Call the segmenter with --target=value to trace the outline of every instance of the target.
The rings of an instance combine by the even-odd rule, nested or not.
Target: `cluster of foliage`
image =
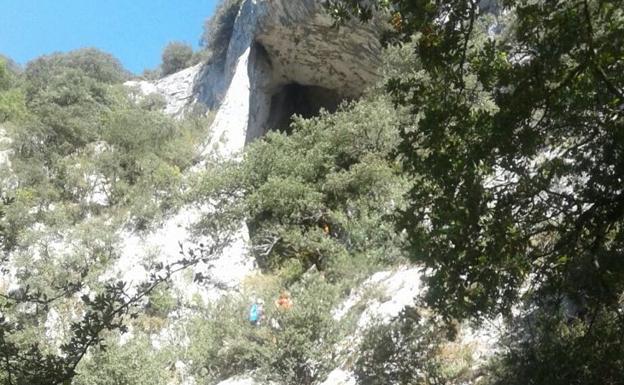
[[[399,163],[390,159],[390,154],[399,141],[397,126],[400,115],[385,99],[372,96],[367,99],[346,105],[336,114],[321,113],[320,117],[309,119],[295,118],[291,134],[272,132],[248,147],[241,162],[233,162],[203,176],[194,199],[203,199],[209,202],[221,202],[223,212],[234,224],[246,219],[249,226],[258,261],[263,269],[274,270],[287,265],[295,278],[312,266],[331,275],[345,264],[351,264],[355,272],[365,259],[378,263],[396,260],[401,256],[401,236],[394,231],[395,210],[403,206],[403,196],[409,187],[409,181],[401,174]]]
[[[438,270],[431,282],[435,300],[442,309],[448,300],[448,312],[460,315],[482,311],[507,311],[525,277],[532,272],[541,290],[579,292],[597,304],[616,304],[623,285],[621,265],[616,263],[621,245],[622,206],[620,176],[622,80],[620,76],[622,48],[613,44],[622,37],[624,21],[616,1],[586,1],[576,2],[506,1],[502,3],[514,15],[504,36],[484,36],[477,1],[429,2],[381,2],[392,3],[399,39],[414,40],[420,71],[387,84],[396,101],[411,107],[417,128],[403,131],[401,149],[408,170],[424,178],[411,192],[413,205],[403,216],[414,247],[414,255]],[[345,2],[359,10],[363,2]]]
[[[182,179],[182,171],[192,164],[197,135],[206,123],[201,117],[193,117],[181,122],[163,115],[159,108],[163,102],[154,97],[142,98],[131,93],[120,83],[127,76],[116,60],[95,50],[88,49],[43,57],[28,64],[24,73],[9,92],[17,96],[2,104],[0,109],[10,112],[11,118],[7,130],[12,141],[11,176],[3,175],[13,187],[10,193],[17,200],[5,217],[11,241],[4,245],[10,248],[20,245],[20,234],[35,222],[75,223],[91,213],[100,213],[103,209],[120,208],[130,209],[137,225],[143,226],[165,206],[172,207],[171,197],[179,193]]]
[[[24,115],[25,111],[23,96],[23,94],[17,91],[16,87],[18,83],[20,75],[19,68],[7,58],[0,56],[0,124],[4,124],[9,121],[19,118]]]
[[[592,314],[585,318],[572,317],[552,308],[545,309],[539,308],[517,322],[511,333],[503,341],[507,347],[508,353],[495,358],[488,373],[488,384],[497,385],[515,385],[526,384],[527,378],[537,384],[561,385],[574,384],[593,384],[597,383],[613,385],[620,384],[624,375],[624,368],[623,364],[624,348],[621,337],[624,332],[624,317],[620,314],[602,311]]]
[[[216,382],[239,374],[253,371],[256,380],[273,381],[284,384],[298,384],[311,385],[323,379],[339,363],[334,346],[345,337],[346,327],[337,322],[330,314],[340,296],[340,286],[329,282],[318,272],[308,275],[290,288],[295,305],[289,310],[278,309],[273,304],[279,289],[277,282],[272,285],[266,285],[256,295],[266,298],[265,318],[259,326],[251,325],[247,319],[249,304],[248,298],[227,298],[211,306],[186,328],[191,342],[187,356],[193,363],[193,372],[204,381]]]
[[[561,319],[536,331],[540,337],[536,347],[514,344],[508,363],[519,357],[530,361],[512,365],[516,380],[537,383],[621,382],[622,350],[609,348],[624,344],[618,319],[621,325],[624,287],[624,197],[622,192],[624,149],[624,90],[623,65],[624,16],[620,0],[545,1],[541,0],[500,0],[500,13],[494,17],[482,11],[478,0],[392,0],[388,1],[330,0],[325,3],[338,21],[354,17],[369,19],[375,10],[385,9],[395,30],[389,43],[411,42],[415,69],[388,82],[387,89],[396,103],[410,108],[413,121],[402,129],[399,149],[407,172],[420,178],[409,194],[411,203],[402,216],[401,227],[407,229],[413,258],[431,268],[428,296],[431,304],[448,317],[478,317],[500,313],[509,314],[524,284],[529,287],[525,295],[541,308],[557,305],[564,298],[575,302],[592,316],[580,318],[581,327],[569,328]],[[539,374],[552,369],[544,358],[562,357],[585,350],[579,357],[595,353],[606,361],[554,360],[562,365],[557,379]],[[607,345],[597,345],[608,336],[614,339]]]
[[[164,48],[162,55],[161,74],[164,76],[177,72],[191,65],[193,57],[193,48],[188,44],[181,42],[171,42]]]
[[[455,354],[448,354],[452,331],[439,320],[430,317],[425,317],[421,314],[422,310],[412,307],[407,307],[393,321],[386,325],[382,324],[368,330],[360,346],[359,356],[355,363],[354,372],[359,384],[368,385],[399,384],[426,385],[447,384],[445,385],[470,383],[471,378],[469,351],[464,354],[469,357],[461,357],[462,352]]]
[[[129,364],[122,356],[132,354],[131,348],[115,347],[114,352],[106,352],[109,344],[115,345],[120,333],[128,332],[128,321],[138,317],[145,299],[156,293],[158,288],[175,274],[201,262],[207,263],[220,247],[216,241],[214,246],[190,251],[181,259],[168,265],[154,266],[149,278],[133,289],[121,281],[108,281],[97,286],[93,281],[88,281],[88,271],[83,271],[76,280],[55,282],[45,285],[45,292],[27,285],[6,294],[0,293],[0,381],[7,385],[31,384],[38,385],[64,385],[70,383],[77,375],[79,370],[91,370],[94,366],[102,374],[111,375],[99,380],[106,381],[117,378],[121,381],[132,381],[141,384],[148,379],[153,382],[156,374],[164,381],[166,372],[162,369],[153,373],[144,373],[141,368],[159,366],[162,359],[157,359],[155,351],[135,361],[140,367],[123,367],[131,371],[126,372],[120,363]],[[65,329],[57,323],[57,329],[46,330],[51,310],[68,314],[70,327]],[[88,373],[79,380],[90,384],[99,383]],[[97,354],[84,361],[88,353],[93,351]],[[55,337],[50,337],[49,332],[54,333]],[[92,282],[90,287],[85,282]]]
[[[171,359],[167,351],[158,351],[153,348],[150,339],[147,335],[139,334],[123,345],[119,343],[117,334],[106,342],[106,349],[99,349],[92,355],[83,360],[77,370],[79,374],[72,383],[76,385],[109,385],[113,384],[134,385],[165,385],[170,383],[171,375],[168,369]]]
[[[121,84],[129,76],[115,58],[93,49],[81,50],[41,57],[28,64],[23,72],[7,65],[5,60],[0,60],[0,122],[10,147],[9,163],[2,163],[2,208],[0,212],[0,237],[2,252],[0,273],[10,278],[10,287],[0,287],[0,384],[68,384],[76,374],[77,367],[92,348],[105,345],[106,332],[125,332],[127,319],[144,304],[148,296],[174,273],[207,259],[215,250],[201,250],[167,266],[154,267],[152,275],[142,284],[137,283],[132,289],[122,282],[102,279],[102,275],[117,258],[116,238],[120,225],[130,223],[141,229],[154,216],[160,215],[173,206],[182,189],[182,172],[192,164],[195,144],[200,130],[205,128],[206,121],[201,116],[179,121],[167,117],[161,112],[164,102],[153,96],[143,97]],[[154,292],[154,301],[160,297]]]

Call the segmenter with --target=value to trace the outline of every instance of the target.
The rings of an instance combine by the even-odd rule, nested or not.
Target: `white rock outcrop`
[[[383,271],[375,273],[360,286],[351,296],[347,298],[341,306],[334,311],[333,318],[340,321],[354,306],[366,299],[365,294],[372,289],[377,290],[377,294],[374,299],[367,300],[366,308],[357,322],[358,334],[374,323],[379,322],[386,323],[396,316],[407,306],[413,306],[416,300],[423,291],[423,284],[422,279],[423,273],[421,268],[405,266],[395,271]]]
[[[164,113],[174,116],[180,116],[185,112],[185,108],[190,106],[195,102],[194,97],[194,87],[197,80],[197,77],[202,67],[201,63],[192,67],[188,68],[155,81],[129,81],[124,84],[131,88],[135,88],[141,93],[145,95],[156,94],[163,96],[166,103]]]
[[[5,185],[9,182],[5,178],[11,178],[11,165],[10,158],[12,150],[10,148],[11,144],[11,140],[8,136],[6,130],[0,125],[0,181],[1,179]]]
[[[341,368],[337,368],[330,372],[325,381],[320,384],[323,385],[356,385],[357,381],[354,374],[347,370]]]
[[[215,58],[208,64],[194,66],[154,82],[144,81],[127,82],[129,86],[136,87],[146,94],[156,93],[165,97],[167,104],[165,111],[176,116],[192,104],[199,103],[216,112],[216,118],[210,130],[212,139],[203,146],[203,157],[211,156],[216,148],[218,156],[230,157],[240,151],[246,143],[262,135],[269,129],[286,124],[293,113],[314,114],[320,107],[333,108],[342,100],[359,96],[365,88],[375,82],[378,77],[376,70],[380,63],[380,45],[377,38],[379,31],[368,25],[355,22],[338,28],[324,10],[320,0],[243,0],[233,31],[225,57]]]
[[[252,379],[254,378],[248,377],[243,376],[241,377],[237,377],[228,379],[217,384],[218,385],[255,385],[259,384]]]
[[[365,87],[377,80],[376,69],[379,64],[380,46],[376,37],[377,31],[365,25],[356,23],[340,28],[335,27],[332,19],[324,12],[321,0],[245,0],[242,4],[226,56],[223,60],[223,79],[215,85],[214,72],[219,72],[219,65],[213,64],[204,69],[204,76],[213,87],[208,93],[206,85],[198,87],[199,93],[197,100],[209,106],[220,105],[212,128],[213,134],[219,138],[224,131],[234,134],[222,139],[226,142],[224,154],[229,155],[241,149],[244,144],[262,135],[268,130],[287,121],[292,113],[313,113],[321,107],[334,107],[341,99],[359,96]],[[303,99],[301,106],[292,100]],[[320,94],[324,96],[321,100],[312,96]],[[227,92],[219,92],[224,84]],[[203,153],[210,151],[209,146]]]

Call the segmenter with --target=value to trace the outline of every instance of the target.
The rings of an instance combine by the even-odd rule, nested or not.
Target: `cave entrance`
[[[331,112],[335,112],[341,101],[345,99],[334,90],[318,86],[307,86],[296,83],[290,83],[281,87],[272,97],[269,117],[266,126],[269,130],[275,130],[284,131],[290,133],[290,125],[293,115],[300,115],[307,119],[318,115],[322,108]]]

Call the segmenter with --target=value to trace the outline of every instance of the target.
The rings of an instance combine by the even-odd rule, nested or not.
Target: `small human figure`
[[[292,308],[293,306],[293,302],[291,298],[290,294],[287,290],[283,289],[280,293],[279,297],[278,298],[275,302],[276,307],[279,309],[284,310],[288,310]]]
[[[250,308],[249,316],[249,320],[252,325],[256,326],[260,326],[261,322],[264,317],[264,301],[261,299],[256,299],[252,304]]]

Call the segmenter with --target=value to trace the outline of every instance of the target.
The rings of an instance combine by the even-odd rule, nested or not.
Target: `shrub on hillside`
[[[10,88],[11,82],[11,76],[10,72],[8,68],[8,64],[4,58],[0,57],[0,91],[4,91]]]
[[[20,90],[13,89],[5,92],[0,92],[0,123],[13,120],[19,120],[26,116],[26,111],[25,102],[23,94]]]
[[[182,42],[171,42],[164,48],[162,55],[162,62],[161,67],[162,71],[162,75],[166,76],[179,71],[189,66],[193,57],[193,50],[191,46]]]
[[[127,79],[129,75],[118,60],[110,54],[106,53],[94,48],[84,48],[64,53],[56,53],[40,57],[28,63],[25,72],[26,77],[31,86],[37,89],[41,88],[59,72],[65,69],[73,69],[81,71],[88,77],[100,82],[111,84],[119,83]]]
[[[243,161],[216,168],[203,178],[198,190],[201,197],[210,201],[232,202],[231,208],[222,203],[221,207],[245,218],[249,225],[260,267],[270,270],[278,269],[294,260],[300,262],[302,272],[313,266],[328,273],[329,279],[340,279],[333,267],[345,265],[345,259],[361,256],[376,262],[388,262],[401,256],[401,235],[397,234],[393,220],[395,213],[404,203],[403,196],[411,183],[401,172],[398,164],[390,159],[391,153],[398,140],[399,113],[385,100],[372,97],[345,106],[335,114],[323,113],[318,117],[310,119],[295,118],[291,134],[272,132],[248,146]],[[233,201],[233,195],[242,198]]]
[[[518,320],[503,339],[506,351],[494,359],[488,384],[495,385],[522,385],[526,384],[571,385],[596,384],[611,385],[621,384],[624,377],[624,317],[621,312],[612,312],[603,308],[592,313],[565,317],[550,309],[536,309],[523,319]]]
[[[159,351],[153,348],[149,337],[142,335],[137,335],[124,344],[119,343],[114,336],[108,341],[107,348],[96,351],[81,363],[77,370],[79,374],[72,383],[76,385],[109,385],[113,384],[136,385],[164,385],[169,383],[171,374],[167,369],[169,362],[166,351]]]
[[[379,325],[372,328],[367,332],[361,344],[359,356],[355,364],[354,372],[360,385],[408,384],[412,385],[463,384],[468,383],[470,375],[469,371],[471,358],[470,352],[460,348],[452,349],[448,341],[448,329],[438,325],[435,319],[424,318],[416,308],[406,308],[397,318],[387,325]]]
[[[335,352],[335,345],[345,337],[343,326],[331,317],[331,310],[339,299],[337,287],[329,283],[319,274],[312,274],[291,288],[294,305],[291,310],[278,310],[273,303],[278,290],[270,294],[257,293],[265,299],[265,319],[260,326],[252,326],[247,319],[251,298],[239,299],[227,299],[207,310],[205,314],[195,320],[187,329],[191,343],[189,350],[189,357],[194,364],[193,371],[204,379],[213,382],[254,370],[256,378],[284,384],[295,384],[310,385],[325,377],[330,370],[336,367],[338,359]]]

